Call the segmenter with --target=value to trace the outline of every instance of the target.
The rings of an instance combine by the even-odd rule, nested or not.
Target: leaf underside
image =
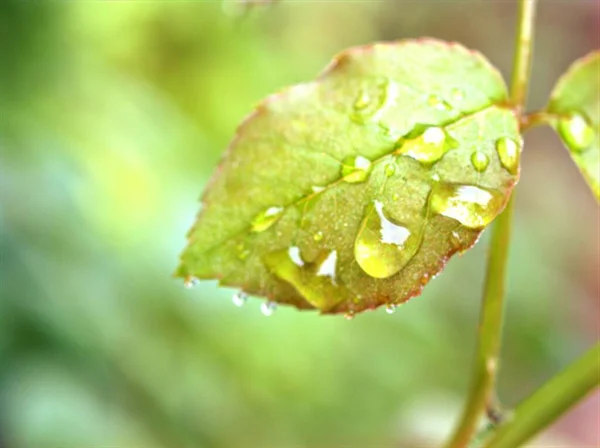
[[[553,126],[570,152],[572,157],[595,195],[596,199],[600,201],[600,52],[596,51],[577,61],[573,64],[558,82],[553,90],[547,111],[558,117],[553,122]]]
[[[219,279],[222,285],[238,287],[249,293],[305,309],[315,308],[324,313],[354,313],[384,305],[397,305],[420,293],[424,285],[441,270],[450,256],[475,244],[482,230],[503,209],[518,178],[521,143],[517,119],[507,106],[506,88],[500,75],[482,56],[456,44],[427,39],[355,47],[339,54],[315,81],[290,87],[265,99],[241,125],[202,197],[203,208],[190,232],[176,275],[186,278]],[[497,150],[499,141],[512,143],[512,156]]]

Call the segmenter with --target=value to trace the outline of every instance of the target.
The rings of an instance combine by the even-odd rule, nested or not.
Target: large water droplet
[[[576,152],[582,152],[591,146],[594,138],[594,130],[582,115],[574,114],[565,119],[561,119],[558,124],[558,129],[560,134],[563,139],[572,150]]]
[[[355,241],[354,254],[358,264],[367,274],[375,278],[387,278],[399,272],[413,256],[418,248],[419,242],[418,236],[412,233],[408,228],[393,222],[384,215],[383,204],[379,201],[375,201],[367,209],[365,217]]]
[[[277,303],[273,301],[265,301],[261,306],[261,311],[264,316],[271,316],[275,311],[277,307]]]
[[[466,227],[476,229],[485,227],[498,215],[503,205],[503,198],[499,193],[471,185],[465,185],[444,183],[435,184],[430,195],[429,204],[431,210],[436,213],[456,220]]]
[[[443,129],[439,127],[430,127],[425,129],[423,133],[417,137],[408,140],[402,139],[400,142],[401,145],[397,153],[408,156],[426,165],[431,165],[440,160],[445,153],[454,146],[455,142],[449,138]]]
[[[498,153],[501,163],[506,170],[513,174],[517,172],[519,164],[520,148],[517,142],[507,137],[504,137],[497,140],[496,145],[496,149]]]
[[[354,110],[351,115],[351,119],[356,122],[361,124],[375,118],[379,111],[382,110],[388,99],[388,92],[390,84],[387,78],[377,77],[363,82],[357,97],[353,105]]]
[[[451,105],[438,96],[436,95],[430,95],[427,101],[430,106],[438,110],[448,111],[452,109]]]
[[[185,288],[190,289],[197,285],[199,283],[199,279],[193,276],[187,276],[184,280],[184,284]]]
[[[271,253],[264,257],[265,264],[277,277],[289,283],[311,304],[321,310],[328,310],[340,301],[350,298],[350,292],[346,287],[340,284],[337,278],[337,261],[338,255],[336,250],[323,253],[315,259],[309,262],[304,258],[297,247]]]
[[[232,301],[234,305],[238,307],[242,307],[247,301],[248,299],[248,295],[243,291],[239,291],[235,293],[234,293],[232,297]]]
[[[474,168],[478,172],[484,172],[487,168],[489,164],[489,160],[488,156],[484,153],[480,151],[474,151],[471,155],[471,162]]]
[[[253,220],[251,224],[251,230],[254,232],[261,232],[267,229],[273,225],[281,216],[284,210],[284,207],[278,207],[274,206],[268,208],[257,215]]]
[[[343,178],[346,182],[353,183],[364,182],[368,178],[372,168],[372,165],[370,160],[362,156],[349,156],[343,160],[341,172]]]

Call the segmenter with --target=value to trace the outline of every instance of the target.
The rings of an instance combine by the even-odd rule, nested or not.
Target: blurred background
[[[210,1],[159,1],[1,2],[0,12],[0,447],[349,447],[437,447],[458,417],[469,382],[489,231],[473,250],[451,261],[446,271],[417,297],[390,316],[381,309],[350,320],[281,308],[271,317],[261,315],[257,298],[238,309],[231,302],[232,291],[207,281],[188,291],[172,274],[199,206],[197,200],[237,125],[261,98],[287,85],[312,79],[341,49],[374,41],[429,36],[458,41],[485,54],[507,77],[511,63],[517,1],[295,1],[288,0],[247,9],[245,3]],[[507,408],[515,405],[599,339],[599,215],[596,202],[556,136],[548,129],[535,129],[527,135],[511,253],[507,313],[499,387],[500,398]],[[575,59],[600,46],[600,4],[594,0],[540,0],[530,108],[542,107],[555,81]],[[600,447],[598,393],[583,401],[530,446]]]

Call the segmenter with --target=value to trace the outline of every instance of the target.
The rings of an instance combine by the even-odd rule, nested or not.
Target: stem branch
[[[481,417],[490,401],[493,393],[498,362],[503,318],[505,277],[512,223],[513,203],[512,196],[504,211],[497,219],[493,228],[484,289],[482,307],[480,315],[479,339],[475,363],[474,375],[466,406],[456,430],[447,446],[451,448],[465,448],[473,437]],[[536,0],[520,0],[519,17],[516,39],[516,47],[511,84],[510,99],[516,113],[520,116],[527,96],[531,59]]]
[[[597,343],[592,349],[548,382],[518,406],[513,415],[508,421],[500,426],[498,430],[485,445],[486,448],[512,448],[520,446],[553,421],[570,407],[599,385],[600,381],[600,343]]]

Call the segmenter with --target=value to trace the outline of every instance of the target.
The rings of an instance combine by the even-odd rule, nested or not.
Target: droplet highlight
[[[594,131],[592,127],[582,115],[578,114],[574,114],[566,118],[560,120],[558,124],[558,131],[562,138],[572,151],[577,152],[582,152],[591,147],[594,137]]]
[[[520,157],[520,148],[519,144],[515,141],[506,137],[504,137],[497,140],[496,145],[496,149],[502,165],[508,172],[512,174],[516,174],[518,170]]]
[[[349,156],[344,159],[342,164],[341,173],[344,180],[349,183],[356,183],[363,182],[368,179],[372,168],[372,164],[370,160],[362,156]]]
[[[453,88],[451,92],[452,98],[456,101],[462,101],[464,98],[464,93],[461,89],[457,88]]]
[[[284,210],[284,207],[278,207],[274,206],[268,208],[257,215],[253,220],[251,224],[251,230],[254,232],[261,232],[266,230],[274,224],[281,216]]]
[[[235,306],[240,307],[241,307],[246,304],[246,303],[248,299],[248,294],[243,291],[239,291],[235,293],[234,293],[232,297],[232,301]]]
[[[363,222],[355,240],[354,255],[357,262],[364,272],[375,278],[387,278],[399,272],[413,256],[419,246],[419,238],[406,227],[394,222],[385,216],[383,209],[383,204],[379,201],[375,201],[372,205],[368,206]]]
[[[489,160],[488,156],[484,153],[480,151],[474,151],[471,155],[471,162],[474,168],[477,172],[481,173],[485,171],[489,165]]]
[[[190,289],[194,287],[199,284],[199,279],[193,276],[189,276],[185,278],[184,283],[184,287],[188,289]]]
[[[504,203],[503,196],[497,192],[470,185],[444,183],[434,184],[429,201],[429,207],[433,212],[456,220],[466,227],[474,229],[482,228],[491,223],[501,210]]]
[[[272,315],[275,311],[277,307],[277,303],[273,301],[267,301],[261,304],[261,312],[263,315],[268,317]]]

